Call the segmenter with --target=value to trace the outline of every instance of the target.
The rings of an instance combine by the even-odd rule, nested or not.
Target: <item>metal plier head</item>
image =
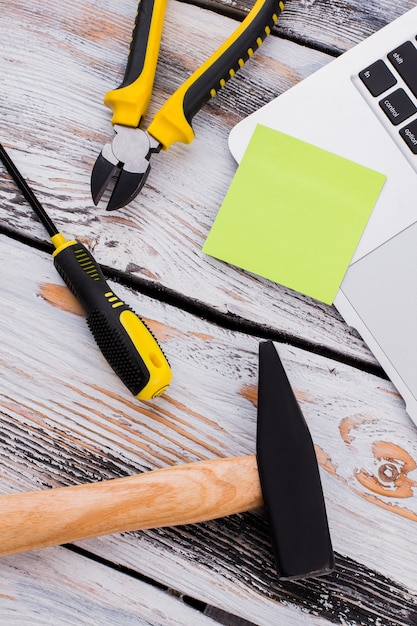
[[[107,206],[107,210],[115,210],[124,206],[134,199],[144,185],[150,169],[150,162],[151,152],[158,152],[162,146],[148,133],[138,128],[133,128],[115,124],[114,129],[116,134],[112,142],[105,144],[93,168],[91,180],[91,190],[94,203],[98,203],[113,178],[117,178]]]
[[[139,193],[145,182],[150,169],[150,158],[152,153],[167,148],[174,142],[190,143],[195,136],[191,124],[193,117],[208,100],[215,95],[252,55],[271,31],[284,7],[282,0],[257,0],[249,13],[223,45],[174,92],[154,117],[146,131],[139,128],[151,97],[161,38],[167,0],[140,0],[134,28],[125,76],[121,85],[105,94],[104,103],[114,111],[112,121],[116,134],[112,142],[105,144],[93,168],[91,182],[92,200],[97,204],[113,178],[117,178],[107,208],[112,210],[125,206]]]

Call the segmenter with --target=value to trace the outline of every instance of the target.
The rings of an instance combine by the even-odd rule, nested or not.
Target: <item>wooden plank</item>
[[[52,0],[6,5],[0,23],[3,127],[6,138],[53,216],[92,247],[102,263],[133,278],[137,289],[155,288],[164,299],[191,308],[195,300],[228,319],[255,323],[252,337],[216,327],[185,312],[120,288],[145,316],[164,344],[176,375],[168,396],[148,404],[134,402],[102,361],[74,304],[58,283],[49,259],[7,240],[2,241],[2,378],[0,383],[2,492],[48,487],[120,476],[185,461],[254,451],[256,389],[256,352],[261,330],[274,331],[277,338],[375,364],[370,354],[332,310],[203,257],[199,250],[235,169],[227,150],[227,132],[237,120],[330,60],[328,56],[289,42],[269,38],[255,58],[196,119],[197,140],[189,147],[176,146],[155,162],[152,177],[143,196],[117,215],[91,208],[88,189],[90,168],[103,141],[109,137],[109,113],[101,104],[103,93],[122,78],[131,26],[131,3],[102,1],[99,8],[80,0],[64,5]],[[271,555],[266,522],[262,511],[190,527],[135,533],[83,542],[83,548],[197,599],[260,624],[347,623],[411,624],[416,611],[415,575],[411,556],[416,543],[414,483],[415,432],[393,387],[382,379],[295,347],[278,344],[317,447],[338,567],[334,577],[297,584],[278,584]],[[152,111],[235,25],[208,11],[173,3],[169,9]],[[287,3],[285,35],[301,42],[314,40],[334,55],[395,12],[402,12],[406,3],[391,5],[383,1],[365,6],[353,3]],[[0,192],[7,197],[0,214],[7,228],[45,242],[42,228],[31,218],[11,184],[1,182]],[[64,576],[74,560],[63,558],[55,571]],[[38,553],[43,564],[57,550]],[[184,43],[184,23],[193,39]]]
[[[285,3],[285,9],[274,31],[277,35],[287,37],[315,48],[326,50],[335,55],[340,54],[398,17],[416,5],[415,0],[393,3],[388,0],[382,0],[378,2],[368,2],[365,7],[362,2],[355,0],[347,3],[342,0],[334,0],[330,3],[323,0],[304,0],[300,2],[289,0]],[[254,4],[252,0],[239,0],[232,5],[226,0],[205,0],[201,2],[197,0],[195,4],[216,10],[226,15],[242,17],[247,14]]]
[[[128,276],[140,289],[149,288],[188,307],[204,306],[207,314],[219,315],[222,323],[248,322],[250,332],[266,332],[281,340],[292,340],[300,345],[313,345],[321,354],[329,351],[367,362],[370,368],[376,366],[375,359],[354,331],[345,324],[334,309],[202,254],[201,249],[237,167],[227,148],[227,134],[239,119],[320,67],[330,59],[326,55],[278,38],[268,38],[257,55],[195,119],[196,140],[189,146],[175,145],[166,153],[155,155],[152,172],[140,197],[119,212],[107,213],[104,206],[92,207],[89,185],[92,166],[104,142],[112,137],[110,113],[101,103],[105,92],[119,83],[123,75],[131,26],[131,2],[122,0],[115,5],[108,0],[100,3],[100,9],[83,0],[65,4],[56,0],[31,3],[6,3],[0,26],[0,38],[5,44],[0,58],[3,88],[0,94],[0,105],[3,112],[2,139],[52,216],[68,235],[79,237],[91,247],[99,262]],[[161,54],[150,113],[197,67],[234,28],[235,22],[205,10],[173,1],[168,7]],[[43,242],[47,240],[44,231],[31,214],[12,184],[0,177],[0,192],[3,198],[0,215],[3,227]],[[184,30],[191,34],[184,40]]]
[[[186,604],[166,591],[151,585],[124,572],[112,568],[64,548],[55,548],[42,553],[34,552],[4,559],[0,563],[0,615],[2,624],[64,624],[68,626],[90,625],[145,624],[172,626],[194,626],[198,623],[204,626],[214,626],[215,620]]]
[[[173,367],[174,379],[168,393],[152,402],[135,401],[107,366],[92,341],[78,307],[57,276],[47,255],[1,236],[0,259],[2,374],[0,381],[0,489],[2,493],[97,481],[195,460],[255,453],[257,358],[259,338],[222,329],[188,313],[139,295],[117,284],[116,292],[142,314],[160,341]],[[297,583],[279,583],[274,565],[265,516],[263,510],[197,525],[123,534],[82,542],[83,549],[195,599],[258,624],[321,624],[349,619],[358,624],[370,624],[378,618],[381,624],[408,624],[417,607],[413,552],[417,544],[417,512],[413,474],[417,452],[415,429],[391,383],[377,377],[286,344],[276,344],[311,431],[319,460],[333,543],[337,556],[337,572],[329,577]]]

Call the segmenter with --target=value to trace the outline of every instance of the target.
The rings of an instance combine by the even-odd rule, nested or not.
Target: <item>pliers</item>
[[[240,25],[226,40],[169,98],[153,118],[147,130],[139,129],[151,97],[158,57],[167,0],[140,0],[137,11],[124,79],[118,88],[107,92],[103,101],[113,112],[112,122],[116,134],[112,142],[105,144],[94,165],[91,178],[91,190],[93,201],[97,205],[112,179],[116,179],[106,210],[115,210],[124,206],[134,199],[143,187],[150,170],[150,158],[152,154],[167,149],[175,142],[190,143],[194,137],[191,121],[200,108],[223,87],[226,83],[244,64],[260,46],[273,27],[284,7],[282,0],[256,0],[254,6]]]

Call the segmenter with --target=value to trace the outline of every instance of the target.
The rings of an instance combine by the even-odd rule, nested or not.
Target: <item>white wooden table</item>
[[[204,459],[255,453],[257,362],[259,340],[274,339],[316,445],[337,567],[331,576],[290,583],[277,580],[264,510],[190,526],[120,534],[0,559],[0,623],[73,625],[190,624],[324,625],[329,624],[417,624],[417,471],[417,429],[406,414],[402,400],[362,340],[343,322],[336,310],[204,255],[201,249],[237,166],[227,150],[227,134],[237,121],[414,5],[414,1],[347,2],[340,0],[289,0],[276,29],[249,63],[194,119],[195,141],[155,156],[146,188],[130,205],[111,214],[92,204],[89,188],[91,168],[103,143],[111,137],[110,111],[102,104],[104,93],[121,83],[136,6],[135,0],[71,0],[0,1],[0,138],[63,233],[88,244],[116,290],[147,322],[159,339],[175,374],[168,392],[150,403],[135,400],[111,371],[92,340],[81,310],[54,270],[47,236],[8,176],[0,175],[1,259],[0,493],[8,493],[92,482]],[[224,40],[253,2],[213,0],[201,3],[169,1],[150,115],[181,82]]]

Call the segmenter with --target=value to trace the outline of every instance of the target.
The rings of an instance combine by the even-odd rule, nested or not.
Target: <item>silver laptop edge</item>
[[[371,97],[357,78],[359,72],[409,38],[417,36],[417,6],[399,18],[284,93],[237,124],[232,130],[229,137],[229,148],[239,163],[258,123],[288,134],[340,155],[386,175],[386,182],[351,262],[352,266],[417,221],[417,155],[410,155],[409,147],[393,140],[394,129],[391,133],[382,126],[384,113],[375,113],[370,106]],[[406,403],[409,414],[417,424],[417,382],[412,391],[367,323],[350,296],[352,282],[348,272],[335,300],[335,305],[348,324],[356,328],[401,394]],[[417,379],[417,353],[415,367]],[[415,335],[417,341],[417,317]]]

